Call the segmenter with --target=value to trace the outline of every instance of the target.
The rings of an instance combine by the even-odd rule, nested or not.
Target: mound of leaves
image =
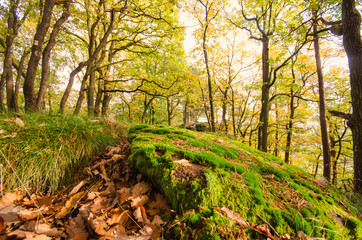
[[[322,179],[316,180],[308,173],[297,167],[285,164],[279,158],[259,151],[226,137],[203,133],[194,132],[184,129],[161,126],[150,126],[146,124],[132,126],[129,131],[129,140],[131,144],[131,152],[129,160],[142,174],[147,176],[164,194],[172,208],[180,214],[180,220],[174,223],[172,230],[173,239],[258,239],[262,237],[273,239],[362,239],[361,209],[355,207],[348,198],[331,185]]]
[[[166,229],[171,226],[171,221],[177,216],[171,210],[163,196],[154,189],[139,172],[132,168],[127,160],[129,149],[128,141],[116,147],[109,148],[104,154],[94,157],[92,163],[77,174],[73,179],[73,184],[54,195],[44,195],[34,194],[28,196],[15,192],[9,193],[2,197],[0,203],[0,239],[32,239],[36,240],[57,239],[110,239],[137,240],[161,239]]]

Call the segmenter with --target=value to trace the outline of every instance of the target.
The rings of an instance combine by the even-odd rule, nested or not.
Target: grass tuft
[[[74,174],[80,167],[85,165],[90,157],[103,149],[110,144],[114,144],[121,131],[116,122],[107,120],[94,122],[86,118],[70,116],[33,114],[28,114],[20,117],[26,126],[22,127],[14,123],[15,117],[11,115],[0,115],[0,127],[4,132],[1,136],[0,149],[4,156],[0,153],[0,162],[4,167],[4,184],[6,191],[21,190],[25,190],[24,187],[31,193],[36,192],[40,193],[53,192],[57,190],[60,186],[64,186],[69,183]],[[18,181],[15,174],[19,176],[21,182]],[[15,172],[11,170],[9,163]],[[14,137],[6,137],[10,135]]]

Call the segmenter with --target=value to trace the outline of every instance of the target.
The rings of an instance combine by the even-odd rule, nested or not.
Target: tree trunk
[[[168,96],[166,97],[167,107],[167,113],[168,125],[171,126],[171,118],[172,112],[171,107],[172,109],[170,97]]]
[[[87,66],[85,74],[83,77],[81,84],[77,101],[74,112],[75,115],[78,115],[80,112],[82,104],[84,99],[86,88],[87,81],[89,77],[91,69],[91,64]]]
[[[317,73],[318,77],[319,95],[319,110],[321,134],[322,139],[323,159],[323,175],[327,181],[331,181],[331,168],[330,151],[330,147],[329,143],[327,126],[326,113],[325,93],[324,86],[324,82],[322,70],[321,59],[319,45],[319,38],[317,34],[317,22],[315,21],[313,25],[313,34],[314,32],[313,38],[315,54]],[[317,19],[317,14],[318,13],[314,12],[314,18]]]
[[[18,100],[19,93],[20,87],[21,78],[23,75],[23,73],[25,61],[27,57],[30,52],[29,51],[25,51],[22,55],[20,60],[19,65],[17,77],[15,83],[14,101],[15,107],[15,111],[17,112],[20,110]]]
[[[233,130],[233,134],[236,138],[237,132],[236,122],[235,109],[235,96],[233,88],[231,88],[232,95],[230,96],[232,97],[231,102],[231,108],[232,120]]]
[[[63,113],[65,109],[66,103],[69,97],[74,81],[75,76],[86,66],[90,65],[97,57],[99,53],[107,43],[108,38],[113,30],[114,29],[115,19],[114,14],[115,16],[115,12],[114,8],[111,12],[111,17],[110,24],[107,30],[101,40],[99,44],[88,60],[83,62],[79,63],[78,67],[71,72],[70,75],[69,79],[68,84],[61,100],[60,107],[60,112]]]
[[[273,151],[274,156],[278,157],[279,149],[278,150],[279,146],[278,147],[279,143],[279,129],[278,125],[279,117],[278,106],[279,105],[275,104],[275,111],[276,125],[275,140],[275,144],[274,153]]]
[[[38,25],[34,38],[31,54],[31,56],[29,61],[23,88],[24,95],[25,101],[25,111],[37,111],[36,104],[36,96],[34,90],[35,79],[38,66],[41,56],[42,49],[43,43],[49,28],[53,11],[54,6],[55,4],[55,0],[46,0],[44,6],[41,21]]]
[[[203,48],[204,58],[207,74],[208,86],[208,90],[210,109],[210,119],[211,131],[214,132],[215,132],[215,118],[213,101],[212,82],[211,75],[209,67],[208,55],[207,50],[207,45],[206,41],[207,35],[207,26],[206,26],[204,31],[203,40]]]
[[[258,131],[258,149],[264,152],[267,152],[268,144],[268,126],[269,118],[270,100],[269,96],[270,92],[270,87],[269,58],[269,39],[265,36],[262,41],[262,73],[263,77],[262,96],[262,105],[260,115],[260,121]]]
[[[13,60],[12,51],[14,40],[18,32],[19,27],[18,24],[18,19],[17,12],[19,1],[10,0],[9,5],[8,19],[7,20],[8,28],[6,33],[5,46],[5,52],[4,59],[3,72],[1,76],[0,85],[0,99],[0,108],[2,108],[3,100],[3,91],[2,89],[6,82],[6,88],[7,104],[8,110],[16,110],[16,105],[14,97],[15,94],[14,89],[14,85],[12,68]]]
[[[353,111],[350,120],[348,121],[348,125],[351,129],[353,138],[353,151],[354,155],[353,159],[354,171],[354,190],[358,193],[362,193],[362,43],[360,30],[361,22],[361,16],[355,5],[355,0],[343,0],[342,5],[343,42],[343,43],[348,59],[350,74],[351,94]]]
[[[50,60],[51,52],[54,47],[56,43],[56,39],[61,29],[61,26],[66,22],[70,15],[69,9],[69,5],[65,4],[63,12],[61,16],[56,22],[50,36],[48,43],[43,52],[41,80],[38,94],[36,102],[37,102],[37,110],[42,112],[46,92],[47,90],[49,80],[50,70]]]

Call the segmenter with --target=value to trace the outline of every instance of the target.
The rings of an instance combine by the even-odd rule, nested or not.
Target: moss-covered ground
[[[171,205],[181,216],[179,221],[183,224],[175,224],[171,232],[175,238],[188,239],[235,239],[241,236],[251,239],[257,238],[259,233],[253,230],[253,225],[268,224],[271,228],[271,234],[275,236],[295,236],[301,231],[310,237],[324,237],[328,239],[362,239],[362,222],[358,218],[362,211],[350,202],[348,198],[331,185],[322,187],[316,183],[313,177],[298,167],[284,164],[283,161],[269,154],[261,152],[226,137],[163,126],[152,126],[144,124],[130,127],[128,139],[131,143],[131,153],[129,160],[163,192]],[[214,209],[215,206],[222,207],[227,207],[238,213],[251,224],[251,227],[243,229],[232,220],[222,215]]]

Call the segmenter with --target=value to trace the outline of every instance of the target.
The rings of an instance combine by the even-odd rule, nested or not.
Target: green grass
[[[199,206],[205,209],[215,206],[224,207],[229,207],[240,214],[251,223],[258,224],[266,223],[260,217],[271,223],[279,234],[296,236],[299,230],[312,237],[322,237],[324,233],[327,239],[342,239],[361,238],[362,234],[360,230],[361,222],[357,217],[360,211],[346,196],[330,185],[325,189],[319,188],[313,181],[313,177],[298,167],[284,164],[282,160],[271,155],[259,151],[234,140],[219,135],[193,132],[187,130],[148,125],[135,125],[128,138],[132,139],[130,161],[157,186],[163,191],[171,206],[182,215],[189,210],[194,212],[185,219],[186,227],[175,232],[184,235],[185,239],[189,236],[198,236],[194,239],[229,239],[232,235],[225,235],[224,228],[237,232],[235,226],[221,216],[212,215],[200,217],[203,211],[198,211]],[[205,172],[200,176],[184,180],[178,180],[172,176],[172,172],[177,171],[179,165],[172,162],[176,159],[186,159],[190,162],[205,167]],[[335,212],[347,223],[346,227],[340,225],[330,216],[330,212]],[[255,232],[247,230],[246,232],[251,239],[259,238]]]
[[[0,142],[0,162],[3,166],[4,178],[4,186],[6,191],[21,190],[25,189],[31,193],[36,192],[54,192],[61,186],[69,184],[71,179],[80,167],[85,165],[91,156],[99,152],[109,145],[114,144],[118,136],[122,131],[116,123],[112,122],[101,121],[97,123],[90,122],[89,119],[71,116],[32,114],[27,114],[21,118],[25,125],[21,127],[14,123],[15,117],[12,115],[0,115],[0,129],[6,131],[0,137],[17,133],[14,138],[2,138]]]

